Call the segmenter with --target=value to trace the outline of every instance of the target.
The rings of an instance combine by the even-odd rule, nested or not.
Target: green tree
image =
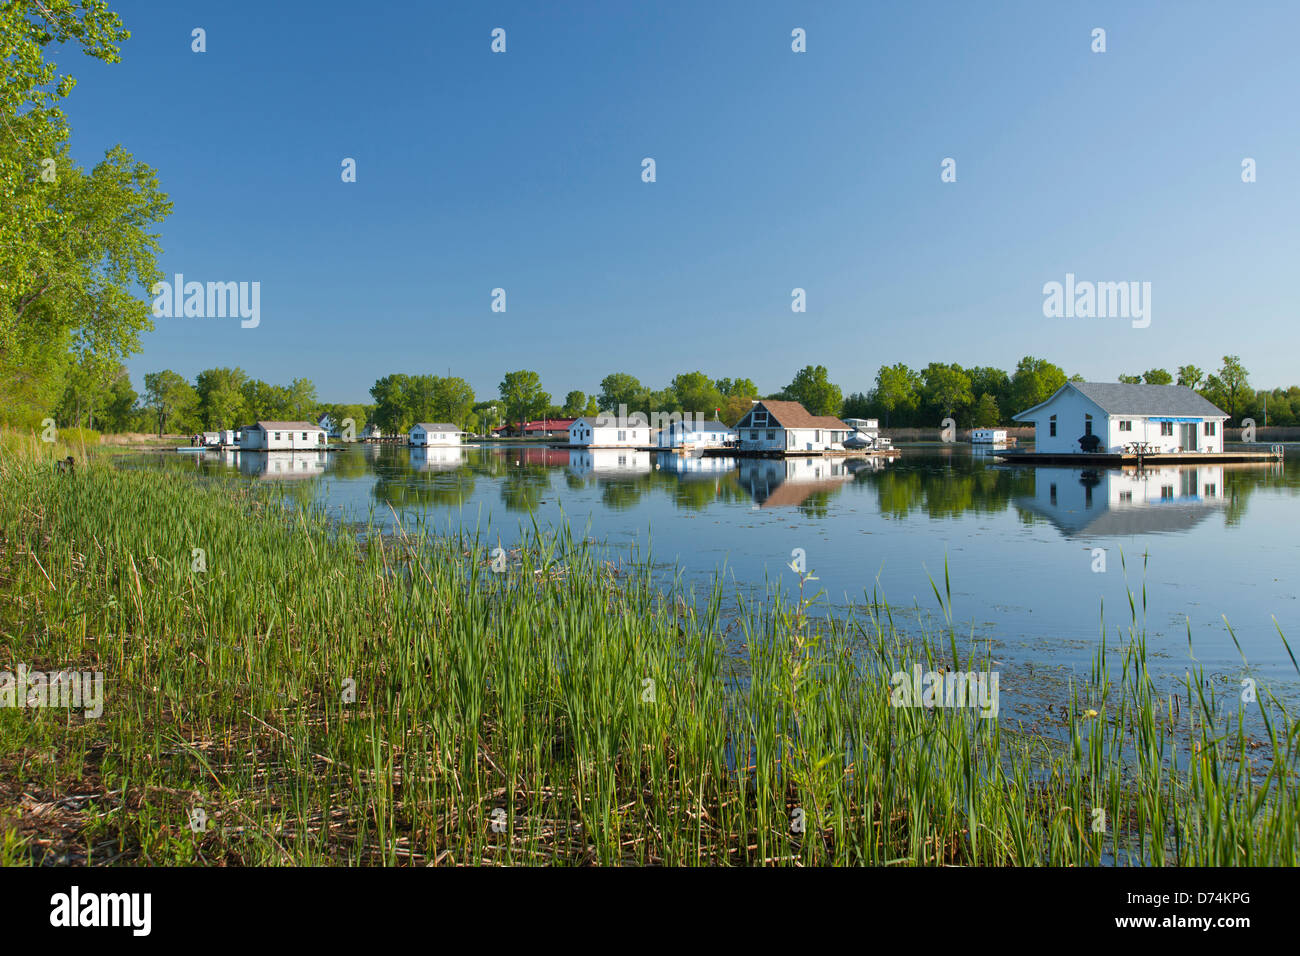
[[[523,423],[542,414],[551,403],[551,395],[542,390],[540,378],[537,372],[529,370],[520,370],[507,373],[499,385],[499,389],[507,421]]]
[[[587,401],[587,397],[584,392],[578,390],[574,390],[567,393],[563,408],[564,417],[573,418],[581,417],[586,414]]]
[[[378,425],[381,430],[387,433],[395,433],[406,430],[414,422],[409,417],[409,408],[412,403],[411,394],[413,388],[410,376],[399,373],[385,376],[376,381],[369,391],[376,402],[371,420]]]
[[[876,386],[873,392],[874,401],[881,411],[887,428],[897,415],[900,425],[912,424],[912,418],[919,406],[923,381],[920,375],[902,362],[891,366],[882,366],[877,373]]]
[[[995,426],[1001,423],[1001,414],[995,398],[988,393],[982,393],[975,404],[972,413],[972,424],[976,427],[984,427]]]
[[[1011,396],[1014,413],[1022,412],[1044,401],[1065,384],[1067,380],[1065,373],[1061,368],[1049,362],[1026,355],[1018,364],[1011,380]]]
[[[955,416],[960,413],[964,413],[965,408],[974,402],[970,377],[959,366],[940,363],[931,363],[922,371],[923,385],[923,398],[936,418],[940,419]]]
[[[1156,385],[1168,385],[1173,383],[1173,377],[1166,369],[1151,369],[1143,373],[1142,379],[1145,384]]]
[[[723,401],[723,394],[714,382],[702,372],[696,371],[674,376],[672,389],[683,413],[702,413],[709,417],[720,414]]]
[[[306,421],[314,421],[318,413],[319,401],[315,385],[312,381],[304,378],[293,379],[288,388],[293,420]]]
[[[188,424],[197,407],[198,397],[194,389],[182,376],[171,370],[145,374],[145,403],[153,412],[159,438],[163,435],[169,424],[176,426]]]
[[[1178,367],[1177,384],[1195,389],[1201,385],[1204,379],[1204,371],[1193,365],[1186,365]]]
[[[171,205],[157,187],[156,173],[117,145],[88,173],[70,159],[69,128],[60,104],[76,82],[46,58],[51,45],[67,44],[109,64],[119,60],[118,44],[128,36],[118,17],[102,2],[63,0],[13,0],[0,6],[0,202],[0,390],[7,400],[0,404],[0,419],[18,422],[39,418],[65,388],[61,377],[71,366],[69,352],[102,360],[106,366],[139,349],[139,332],[151,328],[150,305],[136,294],[160,277],[156,261],[160,249],[152,229],[170,213]]]
[[[1142,381],[1142,376],[1138,375],[1120,374],[1118,377],[1118,382],[1124,384],[1140,384]]]
[[[627,373],[612,373],[604,377],[600,384],[601,391],[597,397],[598,408],[603,411],[617,411],[620,405],[626,405],[629,411],[646,410],[645,406],[649,391],[644,388],[637,378]]]
[[[474,394],[472,388],[466,380],[460,377],[450,376],[435,379],[433,394],[433,421],[453,423],[461,427],[466,427],[468,417],[471,413],[474,405]]]
[[[830,382],[827,369],[822,365],[814,366],[809,365],[797,372],[791,383],[782,392],[789,400],[798,401],[813,415],[837,415],[843,403],[843,396],[840,388]]]
[[[1224,355],[1223,364],[1218,373],[1209,375],[1203,390],[1206,397],[1225,411],[1235,424],[1246,401],[1254,395],[1250,390],[1247,373],[1237,355]]]
[[[248,379],[246,373],[241,368],[215,368],[201,371],[196,378],[195,387],[198,399],[198,415],[204,427],[210,430],[241,427],[244,423],[245,401],[243,389]]]

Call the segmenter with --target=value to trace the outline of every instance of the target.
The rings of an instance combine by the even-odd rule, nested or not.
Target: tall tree
[[[648,411],[644,408],[648,395],[648,390],[644,388],[638,379],[627,373],[610,373],[600,383],[601,390],[597,398],[599,410],[617,411],[620,405],[626,405],[629,411],[641,410]]]
[[[1191,364],[1178,367],[1177,384],[1195,389],[1201,385],[1204,379],[1204,372],[1199,368]]]
[[[882,366],[877,373],[876,384],[873,394],[875,402],[883,413],[886,427],[890,425],[895,415],[900,418],[899,424],[912,424],[912,416],[919,406],[923,382],[921,375],[902,363],[898,363],[892,366]]]
[[[782,392],[789,400],[798,401],[813,415],[837,415],[843,403],[843,397],[840,387],[830,382],[827,369],[822,365],[814,366],[809,365],[797,372],[791,383]]]
[[[195,385],[198,398],[198,413],[204,426],[209,429],[237,428],[244,424],[245,402],[243,389],[248,379],[246,373],[241,368],[216,368],[204,370],[197,375]]]
[[[567,393],[563,407],[564,417],[576,418],[585,415],[587,403],[587,397],[584,392],[578,390],[574,390]]]
[[[1228,413],[1230,419],[1236,422],[1246,403],[1253,395],[1249,388],[1248,375],[1237,355],[1224,355],[1223,364],[1218,373],[1209,375],[1203,391],[1207,398]]]
[[[1067,378],[1063,370],[1050,362],[1025,355],[1018,364],[1011,381],[1011,395],[1014,413],[1026,410],[1044,401],[1067,382]]]
[[[145,374],[146,397],[144,402],[154,413],[158,436],[162,436],[169,424],[175,425],[186,422],[197,408],[198,397],[193,387],[177,372],[170,370]]]
[[[970,378],[958,364],[931,363],[921,372],[924,381],[923,396],[933,415],[939,419],[950,417],[963,412],[974,400]]]
[[[674,377],[672,385],[673,391],[682,411],[686,413],[701,413],[711,417],[720,413],[723,400],[722,393],[714,382],[701,371],[680,374]]]
[[[1160,368],[1147,370],[1143,374],[1142,379],[1145,384],[1156,385],[1168,385],[1173,383],[1173,377],[1167,370]]]
[[[7,400],[0,404],[0,420],[25,421],[43,416],[39,405],[60,393],[70,351],[113,362],[139,349],[139,332],[151,328],[150,304],[136,294],[160,278],[156,260],[160,249],[153,228],[169,214],[172,206],[158,187],[156,173],[117,145],[88,173],[70,159],[69,128],[60,104],[76,83],[46,58],[51,46],[66,44],[108,64],[119,61],[118,44],[128,36],[119,18],[100,0],[12,0],[0,6],[0,197],[0,388]]]
[[[537,372],[529,370],[519,370],[506,373],[498,388],[504,405],[507,420],[520,423],[521,429],[524,422],[542,414],[551,402],[551,396],[542,389],[540,378]]]

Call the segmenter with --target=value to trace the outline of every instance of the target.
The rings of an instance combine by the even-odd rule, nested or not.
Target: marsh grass
[[[1262,690],[1256,705],[1267,739],[1248,734],[1242,705],[1229,709],[1197,672],[1177,696],[1160,696],[1148,670],[1137,604],[1122,647],[1100,642],[1088,682],[1074,689],[1058,736],[1016,734],[973,709],[893,707],[889,677],[919,662],[927,670],[992,668],[952,627],[947,579],[934,590],[948,625],[906,640],[883,602],[834,618],[817,615],[815,593],[769,594],[762,601],[732,597],[721,583],[698,597],[662,590],[648,562],[617,566],[566,531],[529,533],[502,574],[491,571],[491,535],[345,532],[319,509],[287,503],[263,487],[154,470],[123,470],[92,458],[72,476],[54,474],[45,448],[8,441],[0,463],[0,667],[99,670],[107,677],[104,716],[92,721],[73,711],[0,708],[0,862],[268,864],[861,864],[892,865],[1297,864],[1296,723],[1282,702]],[[204,548],[207,571],[192,571],[193,548]],[[201,807],[208,822],[196,833],[190,815]]]

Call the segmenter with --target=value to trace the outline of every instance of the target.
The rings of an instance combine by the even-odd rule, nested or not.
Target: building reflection
[[[1086,469],[1055,467],[1034,468],[1034,494],[1017,497],[1016,504],[1021,510],[1045,518],[1067,535],[1096,537],[1184,531],[1227,506],[1229,501],[1224,465],[1185,466],[1181,465],[1138,469]]]

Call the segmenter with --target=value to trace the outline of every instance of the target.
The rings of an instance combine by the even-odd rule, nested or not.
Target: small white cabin
[[[463,433],[455,424],[447,423],[417,423],[410,428],[408,435],[408,443],[412,446],[418,447],[459,445],[461,441],[460,437]]]
[[[783,451],[791,453],[843,450],[843,441],[854,434],[854,429],[842,420],[832,416],[813,416],[800,402],[765,400],[756,402],[735,427],[741,449],[755,451]]]
[[[602,414],[576,419],[568,429],[568,443],[574,446],[589,447],[632,448],[649,446],[651,442],[650,428],[647,421],[636,412],[621,421],[613,414]]]
[[[324,449],[326,445],[326,433],[319,425],[302,421],[261,421],[241,429],[240,446],[241,450],[273,450]]]
[[[971,430],[971,442],[975,444],[1006,444],[1008,440],[1008,434],[1006,429],[981,427]]]
[[[1099,436],[1098,452],[1122,454],[1136,442],[1144,442],[1157,453],[1223,453],[1223,430],[1228,415],[1189,387],[1173,385],[1068,382],[1045,401],[1014,416],[1015,420],[1035,425],[1035,452],[1048,454],[1081,453],[1080,438],[1092,435]]]
[[[665,449],[693,447],[724,447],[727,443],[736,441],[736,432],[718,420],[703,421],[701,416],[692,416],[688,414],[682,421],[669,423],[659,430],[657,438],[658,447]]]

